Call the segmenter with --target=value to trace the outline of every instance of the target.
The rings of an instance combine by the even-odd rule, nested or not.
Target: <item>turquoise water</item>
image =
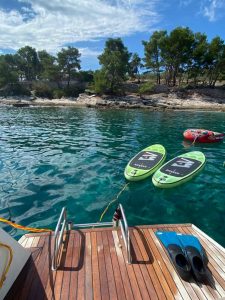
[[[119,198],[125,209],[129,225],[133,225],[165,223],[182,223],[189,222],[195,224],[225,246],[225,168],[222,164],[225,160],[224,143],[216,144],[204,144],[192,146],[183,141],[182,132],[189,127],[205,128],[220,131],[225,131],[225,113],[197,112],[153,112],[138,110],[108,110],[61,108],[1,108],[0,121],[0,172],[0,216],[7,218],[11,215],[15,221],[24,225],[54,228],[61,210],[63,206],[67,206],[69,216],[75,223],[96,222],[109,201],[113,199],[126,182],[123,175],[124,168],[131,157],[146,146],[156,143],[162,143],[166,148],[168,153],[167,160],[179,154],[192,150],[199,150],[205,153],[207,160],[206,166],[202,173],[190,182],[176,188],[166,190],[155,188],[152,183],[150,178],[144,181],[130,184]],[[104,221],[110,221],[116,205],[115,203],[105,215]],[[8,231],[18,238],[23,232],[4,227]]]

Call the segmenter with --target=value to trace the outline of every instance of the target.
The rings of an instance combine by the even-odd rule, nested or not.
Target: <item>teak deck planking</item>
[[[63,248],[61,252],[60,265],[57,271],[51,271],[51,259],[53,251],[53,235],[48,233],[40,234],[29,234],[22,237],[19,242],[26,248],[31,250],[32,256],[17,279],[7,296],[5,300],[14,299],[22,300],[29,299],[50,299],[54,300],[75,299],[127,300],[134,299],[191,299],[219,299],[225,296],[225,249],[195,226],[190,224],[179,224],[175,225],[161,225],[139,226],[129,228],[131,241],[131,248],[132,264],[127,264],[126,250],[119,229],[111,228],[100,228],[77,230],[73,230],[65,234]],[[180,278],[169,259],[167,252],[161,244],[155,234],[157,230],[175,231],[187,234],[193,234],[198,237],[207,254],[208,259],[209,279],[204,285],[192,279],[189,283]]]

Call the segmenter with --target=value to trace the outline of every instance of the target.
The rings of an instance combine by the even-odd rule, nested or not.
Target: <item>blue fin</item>
[[[174,244],[179,246],[182,247],[182,245],[177,235],[177,232],[167,231],[158,231],[154,233],[156,234],[156,235],[160,241],[161,241],[165,248],[167,248],[170,244]]]
[[[166,231],[158,231],[155,233],[158,238],[166,249],[174,266],[181,278],[187,281],[190,279],[191,275],[191,266],[187,258],[185,253],[182,248],[182,245],[178,237],[176,232]]]
[[[184,248],[188,246],[190,246],[194,247],[199,251],[202,256],[203,254],[203,250],[202,246],[199,241],[198,238],[192,235],[183,234],[179,233],[177,233],[177,236],[182,246],[182,248]]]
[[[200,243],[197,237],[193,236],[194,235],[189,235],[177,233],[177,236],[180,241],[191,266],[193,274],[197,281],[201,282],[205,282],[206,279],[207,281],[207,267],[208,259],[204,249]]]

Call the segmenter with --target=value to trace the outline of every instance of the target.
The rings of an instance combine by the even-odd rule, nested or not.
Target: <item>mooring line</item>
[[[44,232],[52,232],[52,230],[47,228],[37,228],[24,226],[14,222],[1,217],[0,218],[0,222],[7,224],[15,228],[31,232],[39,233]]]
[[[125,184],[113,200],[110,201],[105,209],[101,215],[99,220],[98,222],[99,224],[102,220],[105,214],[108,210],[111,205],[118,200],[119,197],[129,184],[129,182]]]

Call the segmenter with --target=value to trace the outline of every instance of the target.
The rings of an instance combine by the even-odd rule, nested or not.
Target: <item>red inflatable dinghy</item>
[[[223,140],[225,135],[224,133],[213,132],[213,131],[202,129],[186,129],[183,134],[184,138],[190,141],[193,141],[203,143],[210,143],[219,142]]]

